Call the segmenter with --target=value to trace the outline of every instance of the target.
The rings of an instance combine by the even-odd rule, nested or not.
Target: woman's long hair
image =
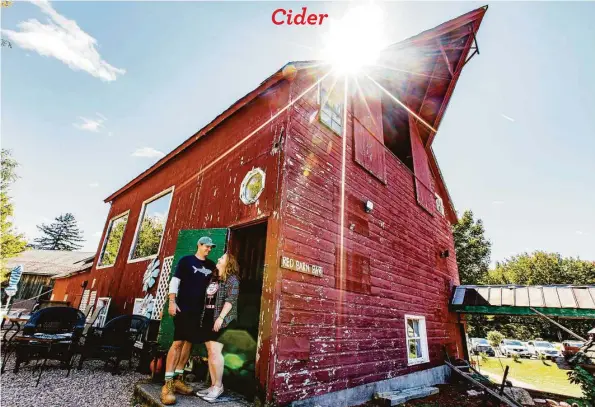
[[[219,277],[220,279],[225,281],[230,276],[235,276],[239,279],[239,265],[235,257],[229,253],[226,253],[227,259],[227,260],[224,272],[219,272]]]

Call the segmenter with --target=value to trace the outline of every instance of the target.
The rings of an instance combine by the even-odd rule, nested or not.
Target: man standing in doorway
[[[205,292],[211,276],[216,267],[215,263],[207,258],[212,248],[216,247],[211,238],[205,236],[198,240],[196,253],[180,259],[170,283],[169,292],[169,305],[168,310],[174,321],[174,340],[167,355],[166,364],[165,383],[161,392],[161,400],[163,404],[168,405],[174,404],[176,400],[175,392],[182,394],[191,394],[193,389],[184,382],[182,377],[185,366],[190,356],[193,343],[197,343],[200,339],[198,335],[200,331],[200,319],[204,304]]]

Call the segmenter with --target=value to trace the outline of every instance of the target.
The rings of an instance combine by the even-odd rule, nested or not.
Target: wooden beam
[[[447,56],[443,46],[442,45],[439,40],[437,40],[442,56],[447,67],[451,75],[451,77],[454,77],[454,74]]]
[[[473,378],[470,375],[466,374],[457,367],[445,360],[445,364],[447,365],[462,377],[469,381],[473,384],[481,388],[489,394],[498,400],[510,407],[522,407],[521,405],[516,403],[516,402],[511,400],[507,397],[501,396],[496,392],[491,389]]]
[[[466,53],[467,51],[463,51],[455,69],[455,73],[449,84],[441,106],[435,120],[434,121],[432,127],[436,129],[445,111],[458,79],[460,75],[462,66],[464,65]],[[426,143],[426,148],[430,147],[433,141],[436,133],[430,133],[430,134]],[[473,36],[469,36],[467,40],[465,45],[465,49],[469,49],[473,40]]]

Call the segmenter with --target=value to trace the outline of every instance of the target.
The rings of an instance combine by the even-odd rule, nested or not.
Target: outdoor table
[[[73,345],[72,334],[47,334],[37,333],[39,334],[18,336],[13,339],[11,338],[15,343],[14,349],[16,349],[20,346],[30,346],[30,347],[42,349],[44,352],[43,362],[40,368],[40,372],[36,382],[36,386],[38,385],[41,377],[46,366],[47,361],[50,357],[53,348],[57,345],[66,345],[68,348],[66,352],[70,352],[71,348]],[[18,354],[14,369],[14,373],[18,373],[19,367]],[[68,366],[67,378],[69,376],[71,368],[70,360],[67,362]]]

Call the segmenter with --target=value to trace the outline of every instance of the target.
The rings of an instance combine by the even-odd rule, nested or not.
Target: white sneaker
[[[220,387],[213,387],[210,392],[206,395],[202,397],[205,400],[211,402],[216,400],[224,391],[224,387],[222,386]]]
[[[198,391],[194,394],[199,397],[203,397],[210,393],[213,389],[213,387],[208,387],[208,388],[201,390]]]

